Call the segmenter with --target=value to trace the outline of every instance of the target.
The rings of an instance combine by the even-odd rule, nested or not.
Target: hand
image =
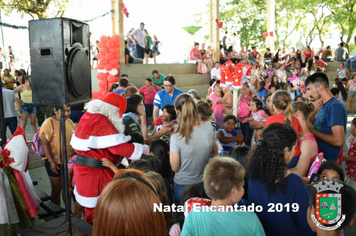
[[[313,102],[314,108],[314,113],[316,113],[323,107],[323,103],[322,99],[319,99]]]
[[[21,120],[23,116],[21,112],[19,115],[19,119]]]
[[[51,170],[53,173],[58,175],[59,174],[58,171],[60,169],[57,164],[53,161],[50,161],[51,169]]]
[[[109,160],[110,159],[104,158],[102,160],[102,165],[106,167],[111,168],[111,166],[115,165]]]
[[[309,131],[313,133],[313,132],[311,131],[315,129],[313,124],[311,122],[307,121],[307,127]]]
[[[168,133],[172,131],[173,131],[173,125],[169,124],[170,125],[167,125],[163,127],[162,128],[159,132],[160,135],[163,135]]]

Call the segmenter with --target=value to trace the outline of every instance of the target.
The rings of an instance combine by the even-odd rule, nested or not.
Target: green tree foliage
[[[69,0],[0,0],[0,7],[6,14],[10,14],[14,10],[20,13],[25,14],[29,14],[34,20],[36,16],[39,19],[43,19],[53,17],[61,17],[64,13],[69,2]]]
[[[263,34],[266,30],[266,1],[262,0],[220,0],[220,20],[231,30],[239,35],[241,42],[241,46],[245,46],[247,48],[251,46],[262,46],[265,41]]]
[[[354,40],[354,44],[356,44],[356,34],[355,36],[356,30],[356,1],[354,0],[326,0],[328,7],[329,10],[332,14],[333,22],[338,25],[340,31],[340,38],[341,40],[346,46],[349,50],[349,45],[352,38],[352,36]]]

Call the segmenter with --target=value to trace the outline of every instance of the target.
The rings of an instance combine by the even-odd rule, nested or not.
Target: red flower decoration
[[[10,155],[10,151],[9,153],[8,149],[4,149],[0,154],[0,167],[1,169],[5,167],[9,167],[10,164],[15,162],[14,159],[9,156]]]
[[[125,14],[128,19],[129,15],[129,14],[127,9],[124,3],[122,1],[121,6],[122,10],[124,14]]]
[[[155,126],[162,125],[163,124],[162,117],[162,115],[160,116],[153,121],[153,125],[157,125]]]

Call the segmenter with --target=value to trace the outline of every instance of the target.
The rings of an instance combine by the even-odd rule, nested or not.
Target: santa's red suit
[[[132,138],[119,132],[112,122],[103,114],[99,111],[92,111],[89,109],[82,117],[75,132],[72,137],[71,144],[79,156],[84,156],[88,161],[95,162],[101,161],[103,157],[111,160],[115,165],[118,164],[120,156],[129,158],[134,161],[141,158],[143,152],[147,151],[147,145],[135,143],[127,143]],[[100,194],[104,188],[113,178],[114,172],[110,169],[89,167],[90,165],[76,163],[74,166],[74,176],[76,184],[74,191],[75,197],[79,204],[85,207],[85,220],[90,223],[92,222],[93,212]],[[114,93],[110,93],[101,100],[104,106],[114,106],[121,117],[126,109],[126,98]],[[97,103],[100,101],[91,101]]]

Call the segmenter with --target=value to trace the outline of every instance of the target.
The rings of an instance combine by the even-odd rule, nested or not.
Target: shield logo
[[[329,225],[337,223],[340,219],[342,215],[341,214],[341,194],[327,193],[323,194],[319,193],[317,194],[316,195],[316,217],[318,221],[326,225]]]

